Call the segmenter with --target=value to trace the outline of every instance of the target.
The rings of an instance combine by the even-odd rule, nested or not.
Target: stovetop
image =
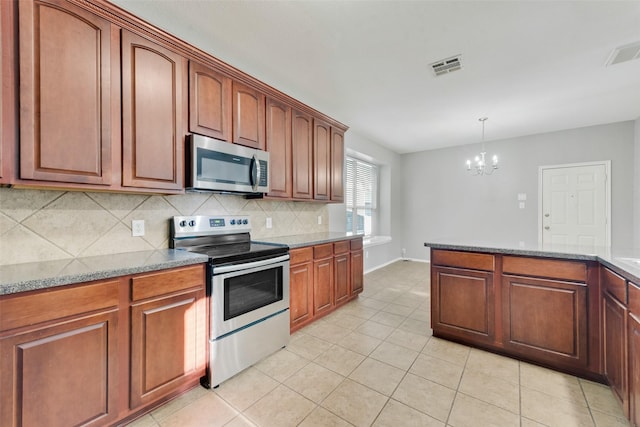
[[[289,246],[279,244],[251,243],[249,230],[251,229],[250,218],[246,216],[234,215],[232,216],[176,216],[171,221],[170,234],[170,247],[202,254],[209,256],[210,263],[217,265],[270,258],[289,253]]]

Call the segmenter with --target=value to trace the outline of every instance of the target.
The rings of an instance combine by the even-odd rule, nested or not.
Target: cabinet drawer
[[[350,249],[350,242],[348,241],[341,241],[339,242],[335,242],[334,245],[334,254],[339,254],[348,252]]]
[[[546,259],[526,257],[503,256],[503,272],[507,274],[512,274],[530,276],[551,278],[563,280],[586,282],[587,276],[587,267],[584,262]]]
[[[356,239],[352,239],[350,242],[350,247],[352,251],[359,250],[363,248],[363,242],[362,238],[358,238]]]
[[[113,280],[52,288],[45,290],[11,295],[0,299],[0,331],[31,325],[52,320],[117,306],[118,302],[118,290],[120,282],[117,278]]]
[[[155,296],[167,294],[174,292],[199,286],[204,286],[204,264],[199,265],[163,271],[134,277],[132,281],[131,299],[135,301]]]
[[[627,303],[627,289],[626,280],[612,271],[602,266],[601,271],[601,281],[603,290],[608,292],[622,303],[626,305]]]
[[[318,245],[313,247],[314,255],[314,259],[317,259],[331,257],[333,253],[333,244],[329,243],[329,244]]]
[[[634,314],[638,317],[640,317],[640,286],[639,286],[632,282],[628,282],[628,301],[629,311]]]
[[[294,265],[303,263],[311,261],[313,258],[313,247],[304,247],[302,248],[294,249],[290,250],[290,265]]]
[[[435,265],[439,265],[472,269],[490,271],[494,271],[495,267],[495,257],[489,254],[475,253],[458,251],[438,250],[432,250],[431,257],[431,262]]]

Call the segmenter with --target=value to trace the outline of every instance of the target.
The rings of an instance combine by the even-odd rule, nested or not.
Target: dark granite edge
[[[111,278],[155,271],[171,268],[193,265],[208,262],[208,256],[185,252],[180,254],[178,258],[168,258],[164,260],[118,268],[107,268],[103,270],[94,270],[78,273],[63,274],[55,276],[44,278],[22,280],[4,284],[0,284],[0,295],[6,295],[35,290],[39,290],[61,286]],[[155,253],[159,251],[148,251],[151,253]]]
[[[321,235],[324,233],[308,233],[310,234],[305,234],[286,236],[280,236],[255,240],[256,243],[271,244],[285,244],[291,249],[301,248],[303,247],[348,240],[357,239],[358,237],[362,238],[364,236],[357,235],[353,236],[349,236],[345,234],[339,233],[333,236]],[[294,238],[304,240],[299,242],[286,242],[286,240],[290,240]]]
[[[640,284],[640,275],[636,274],[627,266],[613,258],[601,256],[596,254],[581,254],[573,252],[561,251],[552,251],[525,249],[488,247],[484,246],[462,245],[424,242],[424,246],[434,249],[455,250],[470,252],[482,252],[496,254],[500,254],[541,257],[559,259],[563,259],[587,261],[596,261],[626,278],[626,279],[634,282]]]
[[[572,252],[556,251],[535,250],[529,249],[505,248],[501,248],[481,246],[446,244],[425,242],[423,246],[435,249],[456,250],[470,252],[481,252],[497,254],[519,255],[526,256],[531,256],[551,258],[557,258],[577,260],[596,261],[600,258],[594,254],[581,254]]]

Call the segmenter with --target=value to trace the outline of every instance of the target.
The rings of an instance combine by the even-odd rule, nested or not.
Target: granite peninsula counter
[[[517,245],[470,241],[463,242],[449,240],[424,242],[431,252],[431,320],[434,336],[464,343],[608,384],[632,425],[640,425],[640,249],[554,245]]]

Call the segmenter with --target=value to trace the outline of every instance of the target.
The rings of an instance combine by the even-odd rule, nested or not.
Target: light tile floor
[[[395,263],[365,276],[365,290],[358,298],[326,317],[302,329],[292,336],[290,345],[225,382],[213,391],[198,387],[130,424],[135,427],[246,426],[276,427],[295,426],[434,426],[473,427],[496,426],[540,427],[628,426],[620,406],[606,386],[515,360],[432,337],[429,314],[429,264],[406,261]]]

